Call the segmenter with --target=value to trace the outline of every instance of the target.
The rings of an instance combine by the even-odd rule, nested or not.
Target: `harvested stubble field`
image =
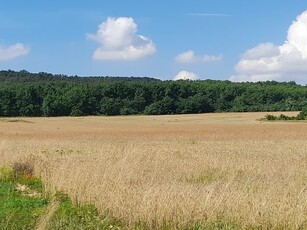
[[[174,223],[178,226],[188,226],[194,222],[218,222],[231,223],[240,228],[257,227],[263,229],[290,229],[307,228],[307,122],[264,122],[256,119],[264,117],[267,113],[225,113],[215,114],[164,116],[79,117],[0,119],[0,163],[8,164],[26,158],[31,158],[35,165],[35,173],[41,177],[50,191],[59,190],[66,192],[78,203],[93,203],[101,211],[108,210],[113,216],[122,220],[131,226],[140,221],[145,223],[152,228],[158,228],[167,222]],[[284,113],[288,115],[293,115],[298,113]],[[277,115],[281,113],[271,113]]]

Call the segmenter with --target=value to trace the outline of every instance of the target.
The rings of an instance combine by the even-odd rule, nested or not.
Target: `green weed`
[[[10,168],[5,166],[1,166],[0,169],[0,181],[5,181],[12,180],[14,176],[14,174],[13,169]]]
[[[224,179],[226,177],[226,173],[224,172],[219,172],[219,171],[215,169],[210,169],[212,170],[207,170],[202,172],[201,174],[192,176],[193,177],[186,178],[186,181],[192,183],[211,183],[220,180]]]
[[[56,195],[61,204],[51,220],[49,225],[50,229],[123,229],[124,225],[120,221],[113,218],[106,212],[102,214],[100,214],[94,205],[74,205],[70,198],[65,194],[61,193],[57,193]]]
[[[32,190],[39,188],[42,192],[42,185],[38,178],[33,178],[19,177],[17,178],[13,176],[13,170],[6,167],[1,167],[0,192],[0,229],[33,229],[39,216],[48,204],[48,198],[41,196],[33,196],[30,194],[38,194],[37,190]]]

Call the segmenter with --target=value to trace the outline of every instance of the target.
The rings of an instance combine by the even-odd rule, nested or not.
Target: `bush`
[[[264,117],[268,120],[277,120],[277,117],[273,115],[268,114]]]
[[[13,165],[13,169],[14,177],[17,178],[25,176],[26,177],[33,177],[34,171],[34,165],[32,163],[28,162],[15,162]]]
[[[296,116],[296,120],[307,120],[307,109],[306,108],[304,109]]]
[[[287,116],[283,114],[280,114],[279,118],[277,119],[280,120],[288,120],[291,119]]]
[[[276,120],[307,120],[307,109],[302,110],[297,116],[287,116],[283,114],[280,114],[278,117],[273,115],[267,114],[265,117],[265,119],[269,121]]]

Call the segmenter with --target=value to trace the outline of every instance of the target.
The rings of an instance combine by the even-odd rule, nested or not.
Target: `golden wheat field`
[[[37,118],[0,118],[0,164],[8,164],[26,158],[31,158],[35,165],[35,173],[41,177],[50,191],[61,190],[70,195],[76,202],[93,203],[101,211],[108,210],[114,217],[119,218],[131,226],[140,220],[156,228],[167,222],[177,223],[182,226],[199,221],[211,222],[224,221],[235,223],[244,228],[256,227],[264,229],[303,229],[307,227],[307,122],[270,122],[260,121],[267,113],[223,113],[213,114],[158,116],[81,117]]]

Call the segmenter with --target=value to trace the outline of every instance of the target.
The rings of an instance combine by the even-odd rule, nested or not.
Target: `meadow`
[[[159,229],[167,226],[171,229],[193,226],[208,226],[217,222],[221,228],[238,229],[256,228],[261,229],[307,229],[307,122],[269,122],[260,120],[268,113],[216,113],[214,114],[147,116],[86,117],[20,118],[0,118],[0,165],[8,165],[25,160],[34,164],[35,175],[42,178],[46,190],[52,192],[59,191],[69,195],[75,204],[94,204],[101,213],[108,213],[113,217],[120,220],[130,229],[139,224],[151,229]],[[296,115],[296,112],[289,112],[285,115]],[[270,113],[277,115],[281,113]]]

